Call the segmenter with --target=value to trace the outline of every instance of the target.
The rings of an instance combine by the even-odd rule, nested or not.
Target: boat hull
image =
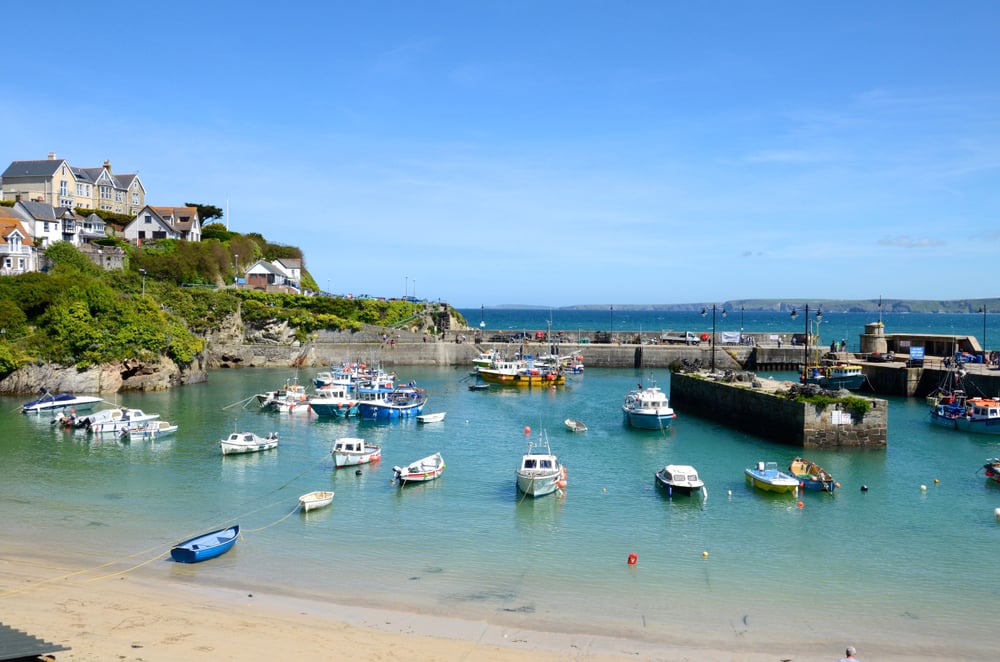
[[[634,428],[648,430],[665,430],[670,428],[675,415],[672,411],[668,414],[660,414],[654,413],[650,414],[632,411],[623,411],[623,417],[625,423]]]
[[[1000,435],[1000,418],[977,419],[961,414],[950,414],[945,405],[937,405],[930,415],[930,419],[933,424],[950,429],[981,434]]]
[[[332,503],[334,496],[334,491],[314,491],[299,497],[299,502],[303,511],[307,512],[328,506]]]
[[[230,438],[222,440],[220,444],[223,455],[254,453],[273,449],[278,446],[278,439],[276,434],[272,433],[265,437],[260,437],[252,433],[234,433]]]
[[[235,544],[239,536],[239,525],[201,535],[178,544],[171,549],[171,557],[175,562],[186,563],[196,563],[215,558],[229,551]]]
[[[543,474],[526,474],[518,471],[516,483],[518,491],[525,495],[533,498],[545,496],[554,493],[560,489],[559,483],[562,478],[561,472],[557,471]]]
[[[704,483],[698,476],[695,470],[687,465],[670,465],[656,472],[654,477],[658,486],[666,490],[669,495],[677,495],[690,496],[694,494],[702,494],[704,489]]]
[[[77,411],[89,411],[103,399],[95,396],[75,396],[69,393],[54,394],[26,403],[22,406],[22,413],[35,413],[73,409]]]
[[[486,369],[480,369],[478,374],[483,381],[488,383],[527,388],[556,386],[565,384],[565,376],[561,374],[548,373],[534,374],[511,373]]]
[[[745,478],[748,485],[760,490],[777,493],[797,493],[799,486],[799,480],[789,475],[774,469],[760,470],[753,468],[749,468],[745,470]]]

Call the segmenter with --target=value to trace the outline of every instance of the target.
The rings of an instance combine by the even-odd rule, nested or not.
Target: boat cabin
[[[333,452],[363,452],[365,449],[365,441],[360,438],[342,438],[335,441]]]

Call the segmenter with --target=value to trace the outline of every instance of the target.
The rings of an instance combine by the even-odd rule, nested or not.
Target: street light
[[[740,310],[741,314],[740,337],[740,342],[743,343],[744,320],[744,307],[745,306],[741,305]]]
[[[610,339],[614,340],[613,339],[613,305],[611,305],[610,308]]]
[[[712,305],[713,322],[711,342],[711,370],[714,374],[716,365],[715,360],[715,349],[716,327],[716,312],[717,308],[716,303]],[[700,313],[703,317],[707,315],[707,308],[703,307]],[[723,307],[722,312],[722,316],[724,319],[727,315],[726,311]]]
[[[987,346],[986,335],[986,318],[987,310],[985,305],[983,305],[978,312],[983,312],[983,348],[984,354]]]
[[[807,302],[805,305],[805,313],[804,317],[805,321],[805,345],[804,350],[803,377],[807,375],[809,361],[808,357],[809,339],[809,306]],[[816,313],[816,321],[818,325],[822,320],[822,311],[820,306]],[[790,315],[793,320],[797,318],[797,312],[794,307]]]
[[[146,269],[140,268],[139,271],[141,272],[142,276],[142,295],[144,298],[145,294],[145,285]]]
[[[481,332],[484,331],[485,327],[484,314],[484,305],[481,305],[481,319],[480,326]]]
[[[408,283],[409,279],[408,275],[404,277],[404,299],[408,296],[409,292],[409,287]]]

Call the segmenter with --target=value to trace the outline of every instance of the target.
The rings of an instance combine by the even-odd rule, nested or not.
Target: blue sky
[[[75,166],[94,167],[109,159],[116,172],[139,172],[151,204],[206,203],[228,209],[229,228],[301,247],[316,282],[333,292],[442,299],[457,306],[679,303],[751,298],[869,298],[952,299],[997,296],[1000,219],[1000,2],[556,2],[495,2],[149,3],[16,3],[4,11],[7,78],[0,116],[4,161],[42,159],[52,150]]]

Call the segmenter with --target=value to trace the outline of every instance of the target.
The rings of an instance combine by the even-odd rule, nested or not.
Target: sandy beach
[[[70,650],[54,653],[57,661],[75,661],[258,660],[316,659],[359,660],[408,659],[422,661],[477,660],[512,662],[543,659],[617,662],[622,660],[779,662],[839,659],[841,647],[831,643],[831,651],[800,652],[801,642],[775,642],[768,650],[735,639],[731,650],[675,646],[577,633],[557,633],[508,628],[481,621],[473,621],[259,593],[249,584],[245,589],[193,586],[166,582],[143,573],[142,568],[72,567],[61,560],[25,558],[0,548],[2,622]],[[930,660],[942,657],[896,648],[886,644],[869,645],[863,660]]]

